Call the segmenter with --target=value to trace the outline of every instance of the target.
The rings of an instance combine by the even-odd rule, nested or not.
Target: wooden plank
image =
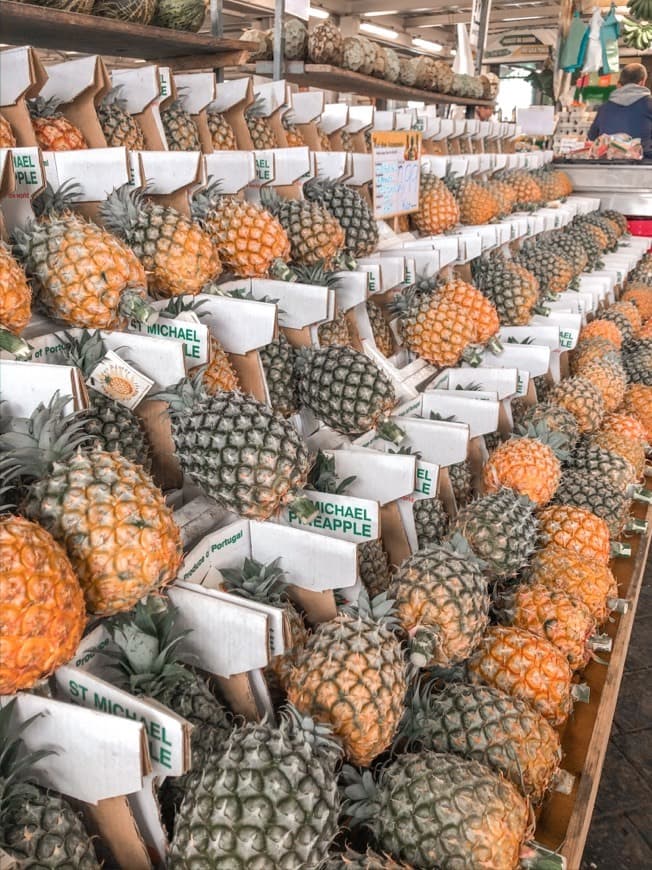
[[[627,538],[632,546],[632,556],[628,559],[619,559],[612,562],[611,566],[618,583],[619,595],[630,603],[627,614],[615,614],[603,631],[612,638],[613,644],[611,654],[599,654],[602,659],[608,658],[608,666],[595,661],[588,665],[583,676],[591,691],[590,704],[576,704],[572,719],[567,723],[562,736],[562,746],[564,754],[563,768],[576,775],[575,787],[569,796],[554,791],[546,799],[539,815],[535,839],[549,848],[560,851],[566,859],[568,870],[579,870],[596,798],[618,696],[652,535],[652,509],[637,503],[632,510],[632,515],[648,520],[648,532],[643,536]]]
[[[191,68],[187,64],[189,58],[194,60],[194,68],[219,67],[232,63],[245,52],[253,48],[253,44],[235,39],[217,39],[208,34],[200,34],[120,21],[88,15],[64,12],[54,9],[4,0],[0,5],[0,31],[3,42],[18,45],[28,43],[34,47],[160,61],[173,66],[173,58],[179,58],[183,69]]]
[[[419,101],[428,104],[446,104],[484,106],[494,106],[493,101],[477,100],[413,88],[325,64],[314,64],[298,62],[286,62],[283,78],[301,86],[320,88],[341,93],[353,93],[370,98]],[[271,62],[264,61],[246,66],[243,71],[248,74],[271,75]]]

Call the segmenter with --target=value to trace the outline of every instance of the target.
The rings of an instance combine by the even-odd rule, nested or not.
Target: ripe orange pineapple
[[[290,252],[290,243],[286,232],[277,219],[258,204],[250,203],[233,196],[220,196],[218,183],[214,183],[210,183],[204,190],[194,194],[192,202],[192,217],[207,230],[213,240],[225,267],[240,277],[267,277],[274,260],[288,261]]]
[[[50,315],[76,327],[119,329],[131,317],[146,321],[154,316],[153,309],[145,302],[146,290],[145,272],[133,252],[107,231],[68,210],[68,204],[75,196],[78,185],[72,183],[63,186],[55,193],[50,186],[33,204],[40,220],[14,230],[15,248],[38,291],[40,302]]]
[[[449,297],[442,297],[435,293],[418,294],[414,289],[397,295],[390,306],[399,316],[399,326],[402,340],[411,351],[435,366],[453,366],[459,361],[467,348],[475,341],[476,327],[468,312]]]
[[[624,440],[636,442],[639,442],[645,446],[647,441],[645,429],[636,417],[621,412],[608,415],[603,422],[602,431],[614,433]]]
[[[56,668],[70,660],[77,648],[85,626],[84,597],[78,580],[64,551],[44,528],[26,519],[5,513],[0,516],[0,563],[2,570],[0,581],[0,695],[9,695],[21,690],[29,690],[41,679],[50,675]]]
[[[591,656],[589,640],[596,630],[596,622],[591,613],[581,600],[564,591],[551,589],[544,585],[536,584],[523,584],[509,590],[500,602],[499,613],[501,622],[530,632],[549,641],[564,654],[572,670],[579,670],[587,664]]]
[[[527,171],[523,170],[516,170],[508,173],[505,177],[506,181],[512,188],[514,192],[517,206],[523,206],[530,207],[542,202],[544,198],[543,193],[539,184],[535,177]]]
[[[605,313],[605,317],[609,318],[616,313],[621,314],[626,318],[630,325],[632,338],[636,338],[641,330],[643,322],[641,314],[638,308],[633,302],[621,300],[610,306]]]
[[[641,384],[631,384],[627,390],[623,402],[622,409],[625,413],[634,417],[641,423],[645,430],[647,442],[652,444],[652,387]]]
[[[493,303],[474,286],[459,279],[454,279],[443,284],[438,291],[440,298],[448,298],[467,311],[474,322],[475,326],[474,343],[487,344],[493,340],[493,345],[498,351],[501,347],[496,335],[500,328],[500,322],[496,308]]]
[[[143,192],[126,184],[114,190],[101,205],[100,214],[106,226],[129,245],[146,270],[151,290],[158,295],[166,297],[184,294],[196,295],[208,283],[222,272],[221,262],[210,235],[197,224],[173,208],[147,201]]]
[[[209,362],[204,368],[202,379],[203,385],[209,395],[213,395],[219,391],[240,390],[240,384],[237,374],[233,368],[227,355],[221,345],[214,337],[209,336]],[[199,367],[189,369],[189,376],[193,375],[198,371]]]
[[[472,225],[488,223],[499,215],[500,204],[491,191],[485,186],[469,178],[448,176],[443,180],[456,198],[460,214],[459,220],[463,224]]]
[[[587,563],[608,564],[611,554],[609,527],[605,521],[586,509],[570,505],[551,505],[537,512],[539,527],[539,540],[545,546],[552,544],[575,553],[582,557]]]
[[[598,361],[608,356],[614,356],[618,359],[621,359],[619,352],[614,344],[606,339],[598,337],[593,337],[580,340],[570,355],[570,369],[572,374],[578,374],[583,366],[594,361]]]
[[[505,626],[494,626],[489,628],[478,647],[468,660],[467,667],[471,680],[495,687],[527,702],[554,726],[563,724],[572,711],[571,669],[564,655],[550,642],[523,629]]]
[[[32,125],[38,144],[43,150],[54,151],[63,151],[87,149],[88,145],[81,131],[69,121],[65,117],[58,109],[60,102],[55,98],[45,100],[39,97],[28,102]]]
[[[483,471],[483,484],[486,493],[495,492],[505,485],[528,497],[539,506],[547,504],[553,497],[561,479],[561,464],[555,452],[567,444],[567,439],[559,433],[550,432],[540,424],[528,428],[528,437],[511,438],[491,453]]]
[[[625,439],[617,433],[605,431],[603,429],[594,434],[591,441],[603,449],[616,454],[624,458],[633,466],[637,478],[641,478],[644,473],[646,464],[646,452],[644,442]]]
[[[458,205],[453,195],[440,178],[430,173],[422,173],[420,183],[420,198],[418,211],[411,216],[417,230],[424,235],[439,234],[451,229],[458,223],[460,214]]]
[[[577,366],[577,374],[583,379],[590,381],[599,391],[602,397],[605,411],[610,414],[619,407],[623,400],[627,384],[626,373],[620,361],[613,355]]]
[[[561,589],[583,601],[599,625],[606,621],[618,595],[617,583],[608,565],[587,562],[582,555],[554,544],[549,544],[537,553],[532,558],[528,580],[532,583],[541,583],[552,589]]]
[[[31,315],[31,292],[24,271],[12,255],[8,247],[0,241],[0,326],[17,335],[26,327]]]
[[[516,194],[512,186],[502,179],[491,180],[487,184],[488,188],[499,203],[500,215],[508,215],[513,211],[516,205]]]
[[[652,338],[652,318],[644,323],[639,333],[638,339]]]
[[[574,376],[563,380],[554,387],[547,398],[549,402],[565,408],[575,416],[580,431],[584,434],[596,431],[600,426],[605,413],[605,407],[601,392],[592,382],[581,376]]]
[[[16,144],[16,140],[11,127],[7,119],[0,113],[0,148],[13,148]]]
[[[579,338],[580,342],[586,339],[598,337],[609,341],[618,349],[622,348],[623,336],[617,325],[611,321],[599,318],[590,322],[581,330]]]
[[[644,322],[652,319],[652,288],[646,285],[633,283],[627,285],[627,289],[622,295],[621,300],[633,303],[638,309]]]

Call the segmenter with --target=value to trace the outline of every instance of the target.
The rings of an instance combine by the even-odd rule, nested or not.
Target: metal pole
[[[275,81],[282,79],[283,75],[283,26],[284,0],[275,0],[274,25],[273,56],[273,65],[272,76]]]
[[[210,0],[210,23],[211,35],[215,38],[223,38],[223,25],[222,0]],[[224,70],[220,68],[215,71],[218,82],[224,82]]]
[[[476,74],[480,74],[485,50],[492,5],[492,0],[474,0],[472,10],[470,34],[469,36],[471,45],[475,50],[475,70]]]

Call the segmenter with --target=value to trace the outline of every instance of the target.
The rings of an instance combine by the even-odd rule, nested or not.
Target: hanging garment
[[[604,22],[599,8],[596,8],[591,17],[589,25],[589,36],[585,59],[582,71],[586,73],[597,72],[602,68],[602,47],[600,39],[600,33]]]
[[[616,5],[612,3],[607,16],[604,20],[600,33],[600,38],[602,50],[602,69],[604,74],[615,73],[619,71],[620,64],[619,60],[618,39],[620,35],[620,24],[616,16]]]
[[[566,38],[562,46],[559,64],[560,68],[568,72],[573,72],[581,68],[584,61],[589,32],[588,26],[580,17],[579,12],[575,12]]]

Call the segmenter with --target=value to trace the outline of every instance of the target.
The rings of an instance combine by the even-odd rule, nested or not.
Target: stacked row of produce
[[[627,529],[629,509],[645,470],[646,446],[652,435],[651,369],[652,261],[645,257],[632,275],[624,296],[585,327],[571,359],[572,377],[538,384],[539,404],[518,409],[515,435],[504,441],[496,432],[483,473],[483,495],[474,493],[469,461],[449,468],[458,510],[453,516],[437,497],[414,503],[419,546],[401,565],[391,566],[381,541],[360,548],[360,596],[322,624],[308,624],[285,585],[282,552],[270,566],[246,560],[239,571],[222,572],[222,589],[284,610],[292,640],[266,673],[277,702],[277,718],[255,723],[235,717],[206,680],[178,658],[185,636],[164,593],[176,576],[183,555],[174,514],[150,475],[147,436],[140,419],[127,408],[91,389],[89,410],[70,415],[68,398],[55,396],[30,416],[2,419],[0,463],[6,501],[18,508],[0,519],[2,562],[0,695],[31,690],[74,655],[89,618],[103,618],[115,645],[117,685],[165,704],[192,723],[192,768],[185,776],[160,782],[159,799],[170,836],[169,867],[393,867],[516,867],[527,854],[533,808],[560,779],[560,729],[582,691],[577,677],[592,655],[592,640],[618,603],[618,589],[608,564],[613,546]],[[153,300],[167,297],[170,314],[218,292],[220,275],[267,276],[272,272],[319,284],[337,280],[331,270],[375,250],[379,232],[363,197],[344,185],[319,182],[305,185],[303,199],[264,198],[260,205],[221,195],[212,186],[193,197],[192,219],[126,186],[111,193],[100,208],[103,227],[71,211],[75,188],[46,191],[35,203],[36,222],[14,231],[13,251],[2,249],[1,312],[4,345],[26,358],[31,350],[18,336],[30,319],[30,300],[62,327],[82,329],[67,341],[64,359],[88,374],[106,352],[99,331],[155,317]],[[371,359],[353,348],[346,319],[338,316],[319,330],[319,347],[296,349],[283,334],[260,351],[272,407],[240,392],[237,373],[213,336],[210,363],[157,395],[167,403],[176,457],[187,479],[236,517],[270,521],[286,503],[309,522],[314,506],[309,491],[343,492],[351,481],[338,480],[331,458],[298,433],[294,414],[302,408],[344,445],[373,429],[398,452],[412,449],[393,411],[398,399],[392,382]],[[522,325],[623,239],[627,224],[618,213],[604,212],[577,217],[569,227],[473,262],[475,285],[450,273],[440,281],[425,279],[368,308],[378,350],[389,358],[401,345],[433,366],[455,366],[488,348],[499,354],[499,325]],[[63,799],[23,782],[35,758],[16,765],[19,747],[7,741],[0,757],[0,847],[35,866],[98,867],[93,842]],[[425,176],[414,227],[426,236],[568,194],[563,173],[541,174],[517,173],[487,184]],[[5,733],[10,732],[12,706],[0,715]]]
[[[20,2],[71,12],[98,16],[110,19],[141,24],[147,24],[184,31],[198,31],[203,24],[206,12],[205,0],[17,0]]]

